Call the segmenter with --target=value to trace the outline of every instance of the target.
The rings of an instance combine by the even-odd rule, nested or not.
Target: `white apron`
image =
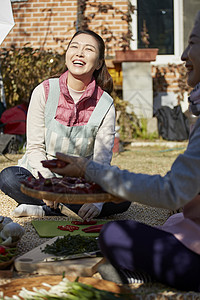
[[[50,87],[48,98],[45,107],[45,136],[46,154],[48,159],[51,159],[55,156],[56,152],[61,152],[69,155],[86,157],[92,159],[93,156],[95,139],[100,125],[103,119],[113,103],[113,99],[108,93],[104,92],[99,100],[86,125],[69,127],[58,122],[55,118],[57,108],[59,100],[60,91],[59,82],[59,78],[55,78],[53,79],[49,79],[49,83]],[[26,154],[18,161],[18,165],[27,169],[32,173],[32,169],[29,164],[27,155]]]

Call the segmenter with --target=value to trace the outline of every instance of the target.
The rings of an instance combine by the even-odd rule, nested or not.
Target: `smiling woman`
[[[58,151],[75,156],[84,157],[105,164],[110,164],[115,133],[115,110],[111,94],[113,87],[112,79],[107,69],[104,57],[105,47],[104,42],[101,37],[94,32],[89,30],[76,32],[69,43],[66,52],[65,67],[62,74],[46,80],[37,86],[33,91],[28,111],[27,120],[27,145],[26,152],[22,159],[18,162],[18,166],[9,167],[3,170],[0,175],[0,187],[3,192],[8,195],[20,204],[14,211],[14,216],[24,216],[35,215],[39,216],[48,215],[62,215],[59,209],[50,208],[48,202],[27,196],[20,191],[20,185],[22,180],[26,180],[30,175],[37,177],[39,171],[45,178],[55,176],[55,174],[48,169],[43,167],[41,161],[52,159]],[[128,209],[130,202],[126,201],[119,204],[111,203],[106,203],[75,205],[68,205],[68,207],[76,212],[84,219],[90,219],[96,217],[101,217],[122,212]]]
[[[87,86],[91,80],[91,78],[95,70],[99,70],[103,62],[102,59],[99,59],[99,53],[98,44],[96,40],[94,40],[92,36],[86,34],[82,34],[75,37],[70,44],[66,53],[66,65],[68,69],[69,73],[68,78],[68,83],[71,88],[77,89],[77,85],[83,91]]]
[[[188,83],[191,87],[195,87],[196,84],[199,83],[200,75],[200,54],[199,56],[200,50],[200,34],[199,30],[200,26],[200,12],[199,15],[199,19],[197,16],[195,24],[190,35],[188,45],[184,52],[183,53],[181,59],[186,62],[186,66],[188,75]]]

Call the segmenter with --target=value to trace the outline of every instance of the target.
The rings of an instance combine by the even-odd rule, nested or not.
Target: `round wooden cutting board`
[[[87,194],[64,194],[51,192],[43,191],[36,190],[28,188],[22,184],[21,187],[21,191],[25,194],[29,196],[34,197],[40,199],[45,199],[50,201],[54,201],[63,203],[74,204],[90,203],[101,202],[118,202],[122,201],[121,199],[107,193]]]

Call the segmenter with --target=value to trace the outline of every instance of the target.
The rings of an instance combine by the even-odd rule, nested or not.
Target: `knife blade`
[[[61,213],[69,217],[70,219],[70,217],[76,220],[84,221],[83,220],[78,214],[77,214],[66,206],[61,203],[59,203],[57,207],[60,209]]]
[[[82,258],[91,258],[99,256],[102,256],[100,250],[96,250],[98,251],[91,252],[87,252],[76,254],[65,256],[57,256],[59,257],[54,256],[45,258],[43,261],[44,262],[60,261],[67,260]]]

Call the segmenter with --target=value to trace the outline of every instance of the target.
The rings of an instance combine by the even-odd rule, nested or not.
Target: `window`
[[[158,54],[174,54],[174,31],[173,4],[173,0],[153,0],[149,1],[143,0],[139,0],[137,4],[138,12],[138,16],[137,20],[138,26],[138,48],[145,48],[145,44],[142,40],[142,36],[141,33],[147,29],[149,36],[149,43],[148,48],[159,48]]]
[[[166,61],[166,56],[170,56],[167,58],[176,58],[180,57],[183,50],[183,5],[182,0],[139,0],[132,0],[132,4],[135,5],[136,9],[132,17],[133,20],[132,25],[133,38],[134,40],[131,45],[131,49],[136,49],[148,47],[149,48],[159,48],[158,56],[161,60],[163,55]],[[142,34],[146,33],[150,36],[147,40],[148,44],[147,44],[145,39],[142,41]]]

